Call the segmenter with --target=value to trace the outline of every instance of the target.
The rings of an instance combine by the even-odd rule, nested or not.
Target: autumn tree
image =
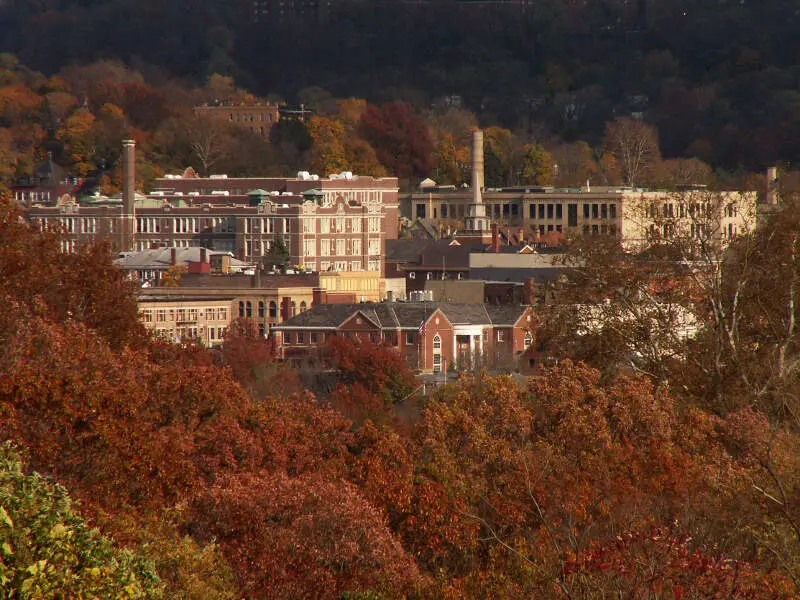
[[[81,175],[85,175],[95,168],[93,161],[96,149],[96,130],[95,125],[96,117],[90,110],[83,108],[76,111],[66,119],[56,133],[56,139],[64,145],[74,169]]]
[[[451,505],[443,510],[464,524],[471,522],[481,531],[474,534],[477,551],[470,556],[479,563],[461,583],[478,595],[486,595],[485,569],[502,570],[518,595],[571,589],[565,575],[566,561],[587,551],[594,540],[601,544],[613,540],[618,532],[672,522],[676,518],[717,523],[726,506],[746,484],[741,471],[734,470],[723,446],[716,440],[715,419],[698,411],[681,412],[666,393],[654,390],[644,377],[624,377],[602,385],[599,372],[568,361],[521,386],[506,377],[467,379],[428,403],[416,433],[420,448],[416,468],[446,488]],[[448,570],[464,568],[456,548],[449,548]]]
[[[542,147],[536,144],[526,144],[521,150],[519,162],[520,174],[520,184],[525,185],[530,185],[543,186],[552,184],[553,172],[553,160],[551,155]]]
[[[309,475],[292,478],[280,474],[267,477],[243,476],[212,487],[198,498],[193,506],[192,530],[203,540],[216,539],[233,565],[245,596],[264,598],[312,597],[337,599],[346,591],[375,591],[391,597],[400,597],[413,591],[422,581],[412,559],[388,530],[380,513],[361,496],[355,487],[347,483]]]
[[[319,116],[313,116],[308,123],[308,130],[313,142],[312,151],[312,171],[325,175],[331,173],[337,173],[347,169],[348,163],[345,152],[344,127],[340,122],[330,118]]]
[[[369,105],[361,116],[360,127],[363,137],[374,148],[381,163],[389,172],[405,180],[420,179],[429,175],[433,164],[432,158],[433,146],[427,123],[420,115],[416,114],[411,106],[403,102],[391,102],[380,107]]]
[[[162,586],[152,564],[140,557],[116,547],[112,541],[99,535],[78,513],[75,505],[63,487],[48,481],[37,473],[25,474],[20,456],[13,446],[7,443],[0,446],[0,564],[0,587],[4,590],[3,597],[35,597],[44,598],[65,597],[100,597],[138,600],[161,598]]]
[[[388,345],[380,345],[365,341],[357,343],[350,339],[342,336],[329,336],[326,347],[328,359],[337,370],[342,384],[361,384],[371,392],[382,395],[389,402],[398,402],[405,398],[414,388],[415,380],[402,356]]]
[[[657,133],[655,129],[639,120],[627,117],[622,117],[607,123],[603,140],[603,147],[613,155],[619,166],[624,183],[631,186],[647,182],[652,170],[660,160],[660,153]]]

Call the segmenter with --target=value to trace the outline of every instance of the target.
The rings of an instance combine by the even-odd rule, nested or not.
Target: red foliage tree
[[[361,592],[374,591],[390,597],[402,597],[415,589],[422,581],[413,561],[389,532],[380,513],[361,496],[355,487],[347,483],[313,475],[290,478],[280,474],[268,477],[242,476],[214,486],[194,502],[190,522],[191,531],[202,539],[216,538],[236,572],[242,590],[248,598],[304,598],[339,599],[345,591]]]
[[[373,147],[381,164],[392,174],[404,179],[426,178],[433,167],[433,143],[427,123],[409,104],[397,101],[385,104],[380,107],[368,105],[361,116],[360,129],[362,135]]]

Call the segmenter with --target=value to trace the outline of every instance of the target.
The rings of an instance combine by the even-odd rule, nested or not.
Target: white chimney
[[[473,204],[482,204],[482,191],[484,180],[484,153],[483,148],[484,138],[482,130],[476,130],[473,134],[472,161],[472,186]]]

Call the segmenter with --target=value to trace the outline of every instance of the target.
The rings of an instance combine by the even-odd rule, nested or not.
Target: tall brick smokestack
[[[473,133],[472,156],[472,184],[473,204],[482,204],[482,191],[484,179],[484,152],[483,148],[484,138],[482,130],[477,130]]]
[[[121,244],[121,249],[125,251],[133,251],[133,244],[135,217],[135,140],[123,140],[122,168],[123,230]]]

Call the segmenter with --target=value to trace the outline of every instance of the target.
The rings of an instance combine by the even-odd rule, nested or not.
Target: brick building
[[[263,103],[241,104],[224,103],[194,107],[195,114],[199,116],[205,116],[230,123],[239,127],[248,129],[253,133],[262,137],[268,137],[272,126],[280,120],[279,106],[275,103]]]
[[[449,370],[462,371],[480,367],[516,369],[520,358],[532,343],[532,310],[523,306],[493,306],[481,304],[433,302],[384,302],[315,306],[310,310],[273,328],[273,334],[280,357],[298,364],[311,360],[325,361],[326,341],[330,336],[339,335],[364,341],[388,344],[403,356],[411,369],[425,373],[437,373]]]
[[[133,191],[133,141],[125,144],[123,193],[121,198],[91,198],[80,202],[70,197],[54,202],[38,202],[25,207],[26,216],[45,229],[60,229],[66,233],[65,250],[77,250],[81,244],[108,240],[117,251],[138,251],[158,247],[203,247],[232,254],[241,260],[258,262],[278,244],[288,250],[288,263],[309,271],[368,271],[382,273],[386,239],[396,239],[398,224],[398,179],[390,177],[377,178],[349,173],[333,174],[323,178],[301,171],[296,178],[229,178],[225,176],[197,177],[190,168],[182,175],[169,176],[155,180],[155,189],[144,198]]]

